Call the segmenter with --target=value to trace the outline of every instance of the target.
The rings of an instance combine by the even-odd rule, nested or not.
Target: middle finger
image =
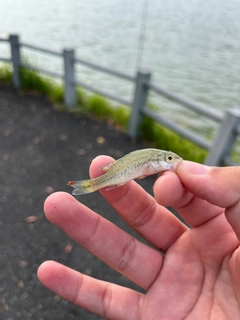
[[[132,228],[136,230],[141,236],[154,246],[159,249],[166,251],[173,242],[183,233],[187,230],[187,227],[168,210],[164,207],[158,204],[154,198],[149,194],[139,185],[136,182],[132,181],[113,190],[108,190],[102,189],[100,192],[104,197],[114,208]],[[105,156],[99,156],[92,161],[90,168],[90,175],[92,178],[98,176],[103,173],[98,169],[114,160],[112,158]]]

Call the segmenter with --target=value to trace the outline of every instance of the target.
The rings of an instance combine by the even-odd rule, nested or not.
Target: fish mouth
[[[172,168],[174,171],[177,167],[183,160],[184,159],[180,158],[173,164]]]

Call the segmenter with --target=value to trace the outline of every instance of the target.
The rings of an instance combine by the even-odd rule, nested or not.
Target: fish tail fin
[[[96,188],[94,188],[90,179],[89,180],[85,180],[73,181],[68,182],[68,186],[70,186],[74,188],[74,191],[71,193],[74,195],[78,195],[90,193],[96,191]]]

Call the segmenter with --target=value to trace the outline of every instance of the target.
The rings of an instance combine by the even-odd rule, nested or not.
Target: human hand
[[[45,213],[49,220],[56,224],[77,242],[82,245],[106,263],[146,290],[146,295],[133,290],[110,283],[97,280],[52,261],[44,262],[38,270],[38,277],[43,284],[64,298],[88,310],[108,319],[154,320],[159,319],[202,319],[240,319],[240,258],[238,249],[240,236],[240,184],[239,180],[240,168],[236,167],[224,168],[209,168],[199,164],[184,161],[177,169],[177,174],[165,171],[154,185],[155,200],[136,183],[132,181],[116,189],[109,191],[101,190],[102,194],[130,226],[143,236],[155,249],[143,244],[88,208],[66,193],[54,193],[45,201]],[[101,156],[92,161],[89,174],[94,177],[100,174],[98,168],[109,162],[109,157]],[[163,206],[173,206],[192,228],[190,230]],[[165,252],[164,257],[160,251]]]

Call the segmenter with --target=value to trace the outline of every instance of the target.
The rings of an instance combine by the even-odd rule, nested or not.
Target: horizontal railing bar
[[[100,71],[107,73],[113,76],[116,76],[123,79],[134,82],[135,81],[135,77],[127,75],[127,74],[117,71],[104,67],[96,65],[96,64],[88,62],[84,60],[77,58],[73,60],[75,61],[74,62],[82,64],[94,69]],[[42,48],[26,43],[20,43],[20,45],[26,48],[39,51],[43,53],[49,54],[62,57],[62,53],[61,53],[47,49]]]
[[[63,75],[60,74],[55,72],[46,70],[46,69],[35,67],[29,64],[25,63],[21,63],[20,66],[23,67],[37,71],[41,73],[44,73],[50,76],[63,79],[64,78]]]
[[[202,104],[198,103],[184,97],[182,97],[171,92],[163,88],[152,82],[148,82],[149,83],[146,83],[147,87],[151,89],[155,92],[163,96],[188,108],[202,115],[204,115],[218,122],[220,122],[223,118],[223,114],[214,110],[210,109],[206,106]]]
[[[12,60],[8,58],[1,58],[0,56],[0,61],[7,62],[8,63],[12,62]]]
[[[101,90],[86,84],[80,81],[75,81],[74,84],[82,87],[86,89],[87,90],[94,92],[103,96],[105,96],[111,99],[121,103],[122,104],[130,106],[132,105],[132,103],[125,99],[111,94],[103,90]]]
[[[22,41],[19,45],[26,48],[38,51],[43,53],[52,55],[60,57],[64,56],[62,54],[62,53],[47,49],[38,47],[27,43],[22,43]]]
[[[19,66],[21,66],[50,76],[50,77],[63,79],[65,82],[64,100],[66,104],[73,108],[76,104],[75,86],[79,86],[125,105],[127,105],[135,109],[132,113],[129,134],[131,136],[137,135],[136,131],[139,121],[139,113],[148,116],[156,122],[161,124],[165,127],[205,149],[211,152],[218,151],[216,159],[211,160],[214,164],[223,163],[233,166],[240,165],[232,160],[229,154],[229,150],[230,146],[226,146],[226,141],[222,149],[218,145],[219,136],[212,142],[208,141],[202,137],[188,129],[181,126],[161,116],[161,114],[157,113],[146,107],[147,93],[151,91],[199,114],[215,121],[220,122],[227,119],[225,114],[206,105],[192,100],[188,98],[171,92],[150,81],[150,73],[146,73],[139,71],[135,77],[112,69],[108,67],[103,67],[96,64],[78,58],[74,58],[74,49],[66,50],[59,52],[43,48],[20,41],[18,35],[10,35],[8,39],[1,35],[0,42],[10,42],[12,58],[0,58],[1,61],[13,64],[13,83],[16,88],[21,88],[21,80],[19,74]],[[92,86],[80,81],[75,81],[75,77],[74,65],[76,63],[124,80],[131,81],[135,86],[135,94],[132,102],[126,99],[98,88]],[[21,61],[21,48],[33,50],[45,54],[63,58],[65,75],[34,66],[30,64]],[[237,121],[237,125],[230,127],[231,132],[226,132],[226,137],[236,140],[236,136],[240,134],[240,126]],[[233,117],[237,118],[238,115],[233,113]],[[218,150],[211,150],[215,148]],[[223,154],[225,151],[225,157]]]
[[[164,118],[147,108],[144,108],[142,112],[147,116],[158,122],[162,124],[166,127],[176,132],[183,137],[184,137],[203,148],[209,150],[211,147],[211,143],[201,138],[188,130],[185,129]]]
[[[74,61],[81,64],[91,68],[102,72],[107,73],[113,76],[117,76],[118,77],[129,81],[134,82],[136,78],[134,76],[130,76],[124,73],[117,71],[113,70],[109,68],[104,67],[96,65],[96,64],[88,62],[84,60],[77,58],[73,60]]]

